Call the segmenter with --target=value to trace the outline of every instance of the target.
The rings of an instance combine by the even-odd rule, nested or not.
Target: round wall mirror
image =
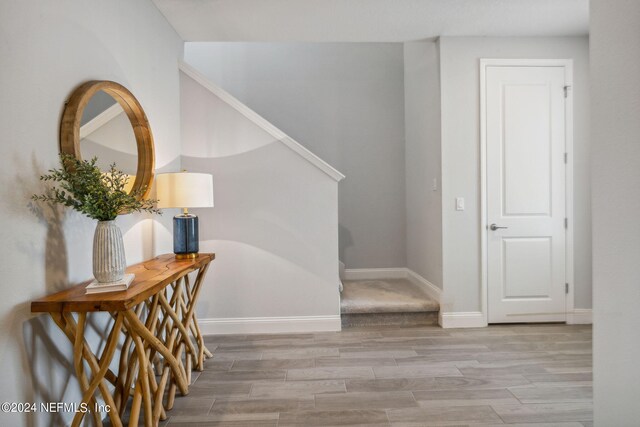
[[[116,163],[117,168],[130,176],[128,187],[129,192],[138,192],[138,197],[143,198],[148,195],[153,181],[154,161],[154,144],[148,121],[140,104],[130,91],[118,83],[107,81],[90,81],[79,86],[72,94],[65,107],[62,120],[60,135],[61,152],[82,159],[98,158],[97,165],[102,171],[107,171],[112,163]]]

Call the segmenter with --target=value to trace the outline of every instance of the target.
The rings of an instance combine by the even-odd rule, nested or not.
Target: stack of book
[[[135,276],[134,274],[125,274],[122,280],[114,282],[99,282],[95,279],[87,286],[85,290],[85,294],[92,294],[110,292],[114,292],[127,290],[129,286],[132,282]]]

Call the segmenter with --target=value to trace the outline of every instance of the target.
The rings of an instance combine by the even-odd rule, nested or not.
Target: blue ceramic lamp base
[[[198,257],[199,247],[198,217],[195,215],[186,213],[188,214],[175,215],[173,219],[173,241],[174,251],[177,259],[192,259]]]

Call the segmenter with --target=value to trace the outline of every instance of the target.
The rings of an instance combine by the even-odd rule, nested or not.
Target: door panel
[[[552,243],[550,237],[537,237],[533,238],[503,238],[503,254],[502,258],[503,268],[503,290],[502,299],[527,299],[546,298],[550,297],[551,267]]]
[[[548,85],[521,85],[509,84],[502,87],[504,96],[503,111],[503,126],[504,130],[503,143],[503,187],[505,191],[504,216],[517,215],[548,215],[551,207],[550,170],[550,157],[551,151],[549,107],[551,98]]]
[[[550,321],[564,321],[566,317],[565,308],[565,171],[564,156],[565,148],[564,67],[552,66],[488,66],[486,74],[487,199],[487,222],[504,228],[494,230],[488,229],[487,249],[488,271],[488,319],[490,323]]]

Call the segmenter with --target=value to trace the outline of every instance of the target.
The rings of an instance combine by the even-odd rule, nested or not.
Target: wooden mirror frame
[[[75,89],[65,105],[60,128],[60,149],[62,153],[71,155],[80,160],[82,160],[80,146],[80,133],[81,121],[84,109],[94,94],[101,90],[112,96],[116,100],[126,113],[132,126],[136,140],[138,154],[136,175],[131,191],[140,191],[139,199],[145,199],[150,192],[154,177],[154,143],[148,120],[141,105],[131,92],[123,86],[113,81],[100,81],[96,80],[86,82]]]

